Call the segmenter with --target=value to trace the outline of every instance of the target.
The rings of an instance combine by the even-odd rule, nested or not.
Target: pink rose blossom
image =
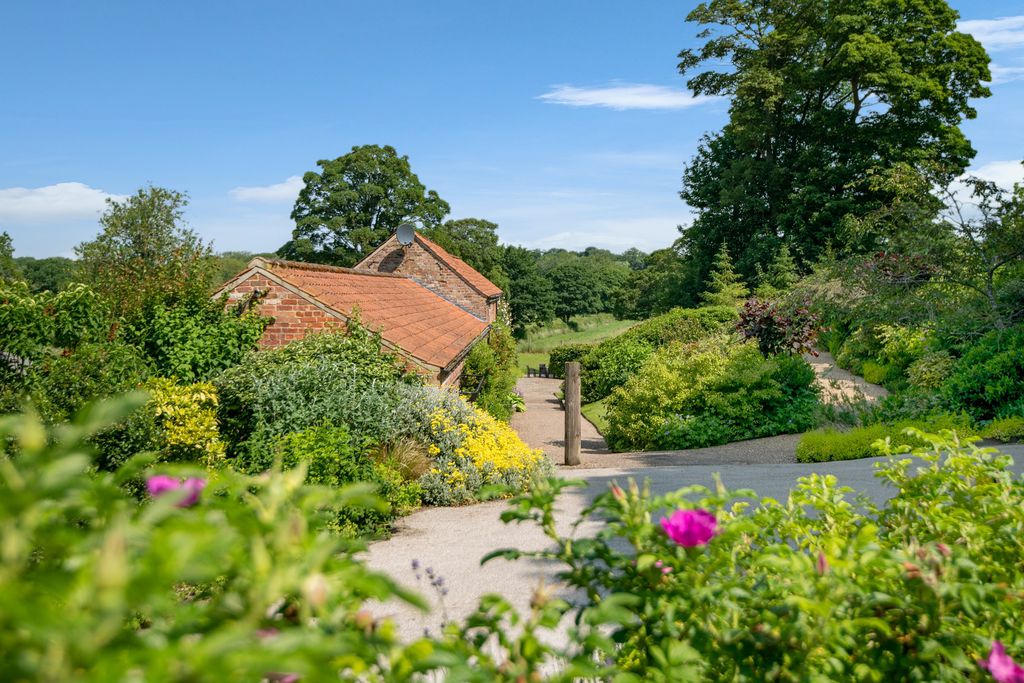
[[[147,490],[152,497],[158,497],[168,492],[178,490],[183,488],[187,493],[186,497],[178,503],[178,507],[189,507],[195,504],[206,484],[205,480],[197,478],[186,479],[183,483],[172,477],[165,475],[156,475],[147,479]]]
[[[816,562],[816,570],[819,575],[823,575],[828,572],[829,568],[829,564],[823,552],[819,552]]]
[[[684,547],[693,547],[705,545],[717,533],[717,522],[715,516],[706,510],[678,510],[669,517],[661,520],[662,527],[671,540]]]
[[[181,486],[178,480],[166,475],[157,475],[147,479],[147,488],[150,496],[157,497],[168,491],[176,490]]]
[[[205,487],[206,483],[205,480],[197,478],[189,478],[184,481],[183,487],[188,493],[187,497],[179,503],[179,507],[188,507],[194,505],[198,500],[201,492]]]
[[[980,666],[990,672],[993,678],[999,683],[1024,683],[1024,669],[1006,654],[1004,647],[1000,641],[994,641],[988,658],[979,662]]]

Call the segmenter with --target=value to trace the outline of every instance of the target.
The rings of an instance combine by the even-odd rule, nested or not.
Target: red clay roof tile
[[[312,264],[277,260],[266,260],[267,267],[273,274],[346,317],[352,316],[357,307],[362,321],[369,328],[379,331],[383,339],[418,359],[436,367],[445,368],[488,328],[488,324],[409,279],[401,276]]]

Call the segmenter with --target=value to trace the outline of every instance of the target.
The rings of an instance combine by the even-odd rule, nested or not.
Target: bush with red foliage
[[[790,310],[784,310],[776,301],[756,299],[747,300],[742,309],[737,329],[745,339],[756,339],[760,352],[766,357],[787,353],[791,354],[816,353],[812,347],[817,338],[820,321],[819,316],[803,306]]]

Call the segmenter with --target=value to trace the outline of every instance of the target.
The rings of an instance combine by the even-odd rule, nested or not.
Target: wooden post
[[[565,414],[565,447],[564,464],[572,466],[581,464],[580,454],[581,444],[581,424],[582,420],[581,411],[580,362],[566,362],[565,367],[565,384],[564,392]]]

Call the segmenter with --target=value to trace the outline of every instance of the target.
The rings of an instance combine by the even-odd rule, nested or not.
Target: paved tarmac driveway
[[[507,596],[520,610],[527,609],[531,592],[541,580],[553,585],[553,568],[531,562],[495,560],[482,567],[478,563],[484,555],[499,548],[540,549],[546,547],[546,540],[533,525],[503,525],[498,518],[507,503],[495,502],[460,508],[428,508],[401,520],[393,538],[371,545],[367,557],[370,566],[389,575],[428,596],[435,608],[433,613],[425,616],[400,605],[379,605],[375,610],[379,616],[393,616],[405,637],[419,636],[426,627],[436,632],[446,611],[449,618],[460,619],[473,611],[481,595],[496,592]],[[614,481],[649,480],[654,493],[665,493],[690,484],[712,485],[714,472],[720,473],[723,483],[731,489],[750,488],[763,497],[784,499],[798,477],[814,472],[835,474],[841,483],[864,493],[879,503],[893,494],[874,477],[874,464],[884,458],[862,460],[814,464],[732,464],[561,470],[560,475],[588,481],[588,489],[573,489],[561,499],[558,519],[560,527],[566,531],[589,501]],[[443,602],[429,588],[424,577],[418,584],[410,567],[413,559],[442,576],[449,591]],[[1002,450],[1015,456],[1015,471],[1024,473],[1024,445],[1003,446]],[[593,522],[580,533],[594,532]]]

